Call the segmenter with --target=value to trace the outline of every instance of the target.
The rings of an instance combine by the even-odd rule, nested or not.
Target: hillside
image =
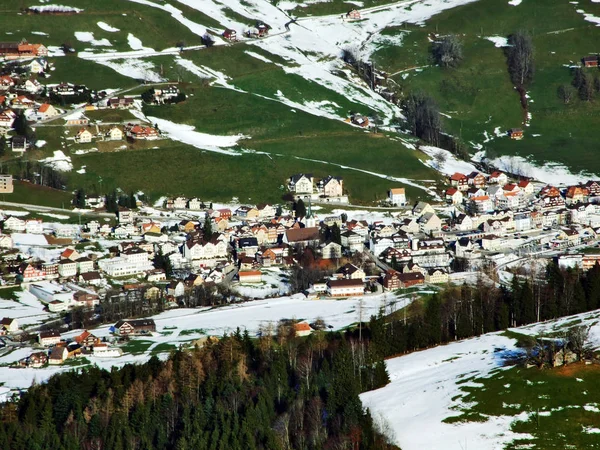
[[[600,333],[599,314],[597,310],[591,312],[512,329],[503,333],[493,333],[387,360],[391,383],[384,388],[360,395],[363,403],[393,431],[398,445],[405,450],[425,448],[463,449],[468,448],[486,449],[549,448],[598,448],[598,426],[599,422],[595,391],[600,373],[597,365],[587,366],[581,363],[545,370],[515,366],[513,361],[523,358],[526,350],[518,345],[524,335],[543,337],[562,336],[571,328],[578,326],[589,328],[589,346],[597,351],[600,347]]]

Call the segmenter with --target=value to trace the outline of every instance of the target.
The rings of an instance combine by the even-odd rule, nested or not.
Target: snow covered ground
[[[502,368],[502,356],[512,352],[521,352],[515,345],[515,341],[498,333],[492,333],[480,337],[457,342],[387,360],[387,367],[391,381],[386,387],[360,395],[364,405],[369,408],[375,418],[391,428],[395,442],[404,450],[463,450],[470,447],[479,450],[497,450],[518,437],[532,436],[516,434],[510,430],[511,422],[527,419],[527,415],[489,417],[486,422],[442,423],[444,419],[456,415],[457,411],[451,407],[460,406],[461,387],[478,385],[464,380],[489,376],[493,370]],[[600,315],[598,310],[513,329],[520,334],[541,335],[563,330],[573,325],[590,325],[590,342],[594,348],[600,348]]]

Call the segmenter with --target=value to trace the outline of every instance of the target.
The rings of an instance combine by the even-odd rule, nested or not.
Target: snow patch
[[[101,22],[97,22],[98,27],[105,31],[110,32],[116,32],[120,31],[119,29],[111,26],[104,22],[100,21]]]
[[[58,171],[67,172],[72,170],[73,166],[70,157],[65,155],[62,150],[58,150],[54,152],[53,156],[41,160],[39,161],[49,166]]]
[[[491,36],[485,37],[485,39],[494,43],[495,47],[499,48],[508,46],[508,39],[505,37],[495,35],[497,36]]]
[[[74,32],[75,36],[79,41],[89,43],[94,46],[112,46],[112,44],[105,38],[98,40],[94,39],[94,34],[91,32]]]
[[[60,5],[39,5],[35,6],[28,7],[29,10],[41,13],[79,13],[83,11],[83,9],[68,6]]]

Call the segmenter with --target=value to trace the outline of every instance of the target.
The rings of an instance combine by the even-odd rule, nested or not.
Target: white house
[[[25,229],[26,233],[35,234],[42,234],[43,232],[43,224],[42,220],[36,219],[30,219],[25,221]]]
[[[77,262],[65,259],[58,262],[58,272],[61,277],[71,277],[76,276],[77,272]]]
[[[91,143],[93,137],[92,133],[88,130],[84,128],[80,129],[75,138],[76,142],[81,143]]]
[[[330,242],[322,245],[321,247],[322,259],[338,259],[342,257],[342,246],[334,242]]]
[[[330,280],[328,283],[328,292],[331,297],[342,297],[359,296],[364,294],[364,284],[362,280],[356,279],[341,279],[339,280]]]
[[[288,181],[288,187],[290,191],[294,193],[299,195],[308,194],[312,194],[314,191],[314,179],[312,174],[296,174],[291,177]]]
[[[398,206],[402,206],[406,205],[406,201],[405,188],[392,188],[388,193],[388,197],[390,202],[394,205]]]
[[[4,221],[4,229],[7,230],[15,232],[24,232],[26,227],[26,222],[14,216],[10,217]]]
[[[115,126],[116,127],[113,127],[105,134],[106,140],[113,141],[122,140],[123,138],[123,131],[119,128]]]

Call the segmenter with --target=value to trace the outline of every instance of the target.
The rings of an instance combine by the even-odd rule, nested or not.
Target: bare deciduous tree
[[[432,50],[433,56],[436,63],[443,67],[450,68],[457,67],[463,58],[463,48],[462,44],[456,35],[450,35],[445,37],[439,42],[434,43]]]
[[[508,67],[511,79],[516,86],[522,88],[532,81],[534,72],[534,48],[531,36],[525,31],[518,31],[509,37],[509,47],[507,47],[508,59]]]
[[[442,151],[440,150],[433,155],[433,158],[435,166],[438,170],[442,169],[447,159],[447,158],[446,154]]]
[[[558,89],[557,91],[558,97],[562,100],[564,104],[569,104],[575,95],[576,91],[574,87],[568,84],[562,84]]]

